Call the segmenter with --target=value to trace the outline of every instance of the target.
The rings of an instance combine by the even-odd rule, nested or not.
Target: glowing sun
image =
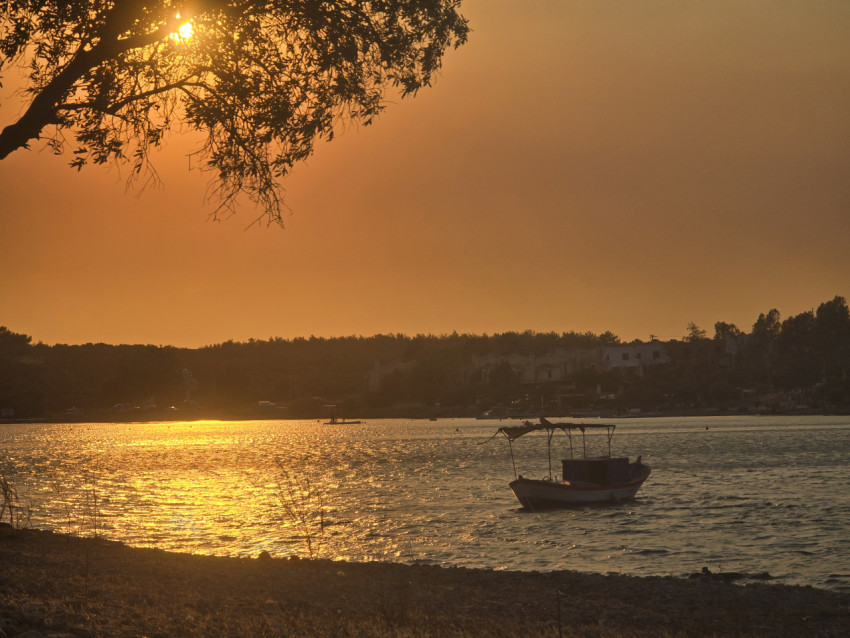
[[[184,41],[190,38],[193,34],[193,27],[190,21],[186,21],[179,26],[176,30],[169,35],[172,40],[179,41]],[[177,14],[176,18],[180,19],[180,14]]]

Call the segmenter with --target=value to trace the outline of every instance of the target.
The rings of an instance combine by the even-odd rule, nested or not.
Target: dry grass
[[[32,510],[31,504],[28,500],[19,498],[17,487],[13,479],[10,477],[10,470],[0,463],[0,522],[8,520],[8,524],[11,528],[18,529],[22,529],[29,526]]]
[[[33,625],[59,616],[80,635],[128,637],[205,636],[394,636],[422,637],[465,636],[593,637],[726,636],[850,636],[850,596],[807,588],[764,585],[736,586],[708,579],[630,578],[572,573],[517,573],[376,563],[358,564],[318,561],[202,557],[131,548],[101,539],[84,539],[30,530],[0,529],[0,619],[21,618]]]

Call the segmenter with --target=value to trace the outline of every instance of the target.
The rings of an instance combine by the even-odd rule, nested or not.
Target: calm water
[[[309,526],[314,513],[323,512],[325,532],[307,528],[320,556],[352,560],[385,560],[518,570],[560,570],[643,575],[683,575],[707,567],[713,571],[770,572],[779,582],[850,591],[850,417],[722,417],[618,420],[613,453],[642,457],[654,472],[633,503],[531,513],[520,510],[507,484],[513,477],[508,444],[502,436],[482,444],[504,422],[465,420],[418,421],[380,420],[357,425],[332,426],[310,421],[0,425],[0,463],[32,506],[32,526],[82,534],[98,533],[129,544],[193,553],[239,556],[309,554],[303,529],[285,507],[293,490]],[[545,435],[535,433],[513,443],[519,472],[533,477],[546,475]],[[595,452],[604,441],[604,434],[587,437]]]

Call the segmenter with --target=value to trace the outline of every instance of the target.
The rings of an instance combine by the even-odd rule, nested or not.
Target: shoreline
[[[171,553],[154,549],[132,548],[115,541],[69,536],[41,530],[14,530],[0,526],[0,626],[10,637],[30,629],[73,636],[300,636],[634,636],[850,636],[850,593],[767,583],[732,584],[710,574],[688,578],[587,574],[575,572],[517,572],[373,562],[361,563],[273,558],[230,558]]]
[[[288,415],[267,413],[261,414],[243,414],[225,412],[204,414],[190,413],[180,415],[165,413],[157,414],[145,413],[129,416],[125,414],[93,413],[85,417],[50,416],[27,418],[0,418],[0,424],[65,424],[70,425],[94,423],[138,424],[153,423],[171,423],[205,421],[238,422],[267,421],[320,421],[324,423],[327,417],[319,416],[293,417]],[[803,410],[764,412],[751,411],[747,412],[720,410],[694,410],[686,411],[634,414],[619,414],[589,413],[557,415],[544,415],[549,419],[611,419],[616,421],[661,418],[730,417],[765,417],[802,416],[841,417],[850,416],[850,411],[838,411],[830,412]],[[457,414],[434,417],[417,414],[403,414],[369,415],[350,416],[367,424],[371,420],[470,420],[486,422],[537,420],[538,416],[509,416],[487,417]]]

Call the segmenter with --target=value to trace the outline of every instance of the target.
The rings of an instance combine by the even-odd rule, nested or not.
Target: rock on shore
[[[0,528],[0,638],[127,636],[170,637],[197,636],[571,636],[850,636],[850,594],[762,583],[734,585],[717,578],[646,578],[584,574],[566,571],[541,573],[509,572],[381,563],[351,563],[263,558],[248,559],[196,556],[133,548],[100,539],[83,539],[41,531]]]

